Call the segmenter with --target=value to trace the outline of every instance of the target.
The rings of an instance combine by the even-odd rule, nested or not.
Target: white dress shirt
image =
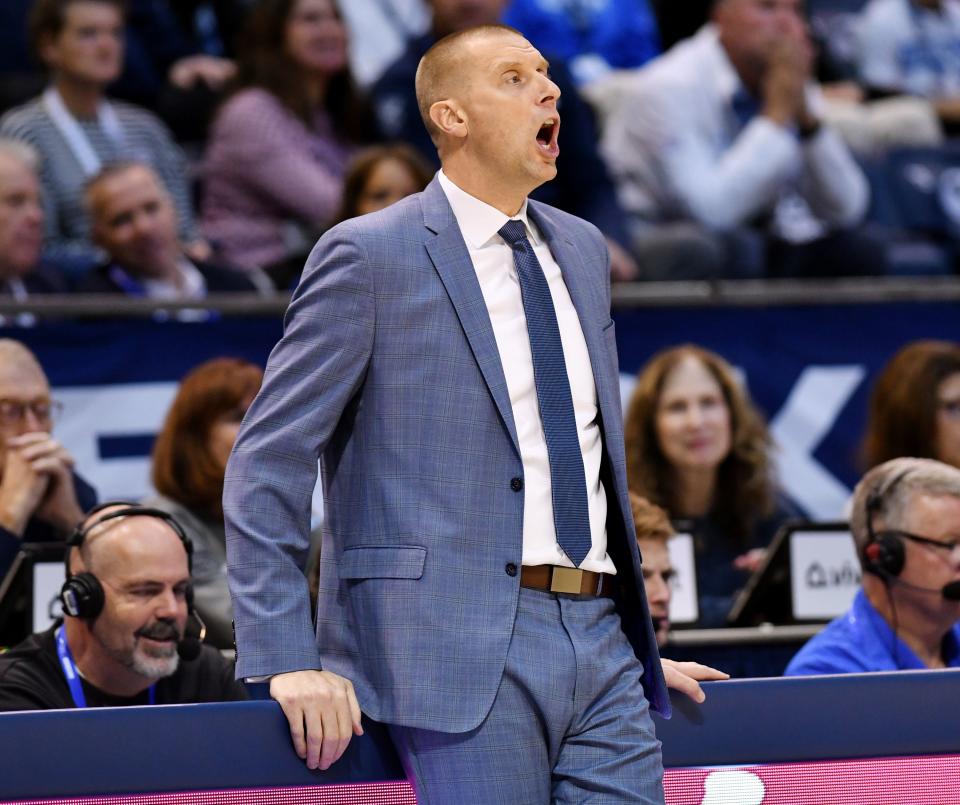
[[[689,219],[716,230],[726,230],[746,224],[760,214],[772,214],[771,231],[789,240],[800,243],[822,235],[826,226],[848,227],[861,221],[869,201],[867,181],[839,137],[824,126],[808,140],[801,140],[795,132],[757,113],[742,129],[733,109],[732,100],[743,84],[723,48],[716,27],[710,24],[637,72],[625,92],[625,100],[608,116],[601,150],[616,180],[622,203],[633,214],[647,221]],[[816,106],[819,91],[808,86],[808,103]]]
[[[350,70],[353,77],[362,87],[369,87],[398,59],[402,56],[410,40],[423,35],[429,27],[431,15],[428,4],[423,0],[351,0],[338,3],[340,13],[348,29]]]
[[[901,92],[935,99],[960,96],[960,1],[944,0],[939,11],[922,7],[908,0],[872,0],[861,13],[857,31],[859,69],[862,82],[870,87]]]
[[[439,182],[450,204],[467,247],[485,301],[500,356],[516,427],[524,476],[524,503],[522,564],[574,566],[557,543],[554,524],[549,458],[538,405],[532,358],[520,288],[512,250],[497,232],[511,218],[461,189],[440,171]],[[528,218],[526,201],[514,220],[521,220],[545,274],[556,312],[571,392],[586,480],[592,547],[580,567],[586,570],[615,574],[616,568],[606,552],[606,495],[600,479],[602,444],[597,396],[590,359],[580,322],[559,268],[539,231]]]
[[[148,298],[159,300],[201,300],[207,297],[206,281],[200,271],[188,259],[180,259],[178,264],[183,280],[182,288],[171,281],[160,279],[144,279],[142,283]]]

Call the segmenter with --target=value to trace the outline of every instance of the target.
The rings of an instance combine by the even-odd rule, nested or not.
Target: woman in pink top
[[[334,0],[261,0],[250,14],[241,48],[236,89],[218,113],[211,132],[204,168],[203,230],[224,262],[245,269],[261,267],[274,274],[289,274],[288,265],[301,263],[318,235],[331,223],[340,203],[345,168],[357,144],[370,140],[374,130],[373,118],[354,85],[348,69],[346,31]]]

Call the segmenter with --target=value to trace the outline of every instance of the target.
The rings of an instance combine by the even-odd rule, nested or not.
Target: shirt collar
[[[893,632],[892,628],[872,604],[862,588],[856,594],[853,606],[848,616],[854,619],[862,619],[865,625],[869,625],[874,634],[869,646],[877,655],[887,657],[892,666],[899,670],[922,670],[928,668],[907,644]],[[948,666],[956,661],[957,641],[953,630],[950,631],[944,644],[944,658]]]
[[[509,220],[518,220],[524,223],[528,237],[534,246],[539,245],[540,241],[539,232],[528,217],[528,203],[526,199],[517,214],[511,217],[506,215],[494,207],[466,192],[449,179],[441,169],[438,173],[439,183],[451,207],[465,241],[470,248],[478,249],[487,244]]]
[[[697,36],[702,38],[707,44],[711,57],[712,64],[709,71],[709,75],[715,87],[720,98],[726,103],[731,103],[736,93],[745,93],[749,94],[740,77],[728,56],[720,40],[718,28],[712,23],[708,23],[701,28]]]
[[[204,277],[194,264],[184,258],[177,262],[184,278],[183,290],[178,289],[175,285],[165,280],[144,280],[143,284],[146,290],[148,297],[158,299],[185,299],[190,300],[203,299],[206,295],[206,283]]]

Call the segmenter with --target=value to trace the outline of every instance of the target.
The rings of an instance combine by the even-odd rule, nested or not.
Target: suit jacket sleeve
[[[373,346],[375,308],[370,271],[363,248],[348,222],[328,232],[314,248],[286,315],[283,336],[269,358],[262,388],[244,420],[227,469],[224,494],[229,579],[234,608],[237,649],[237,676],[248,677],[321,667],[312,626],[307,583],[303,573],[309,548],[311,499],[317,476],[317,462],[362,384]]]

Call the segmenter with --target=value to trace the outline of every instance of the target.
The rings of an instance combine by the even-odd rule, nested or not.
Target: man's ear
[[[83,206],[90,222],[89,239],[94,245],[103,247],[102,236],[102,225],[99,220],[98,209],[91,194],[88,192],[83,199]]]
[[[91,222],[89,238],[94,245],[99,247],[104,248],[104,243],[102,233],[102,228],[95,222]]]
[[[67,548],[70,552],[69,559],[69,566],[71,575],[75,575],[87,571],[86,563],[84,561],[80,548],[75,546],[71,546]]]
[[[430,108],[429,113],[432,122],[439,132],[446,136],[458,139],[466,138],[467,132],[467,118],[463,109],[454,101],[446,99],[434,103]]]
[[[37,53],[42,63],[50,68],[52,62],[56,59],[57,52],[55,38],[49,33],[41,36],[37,42]]]

